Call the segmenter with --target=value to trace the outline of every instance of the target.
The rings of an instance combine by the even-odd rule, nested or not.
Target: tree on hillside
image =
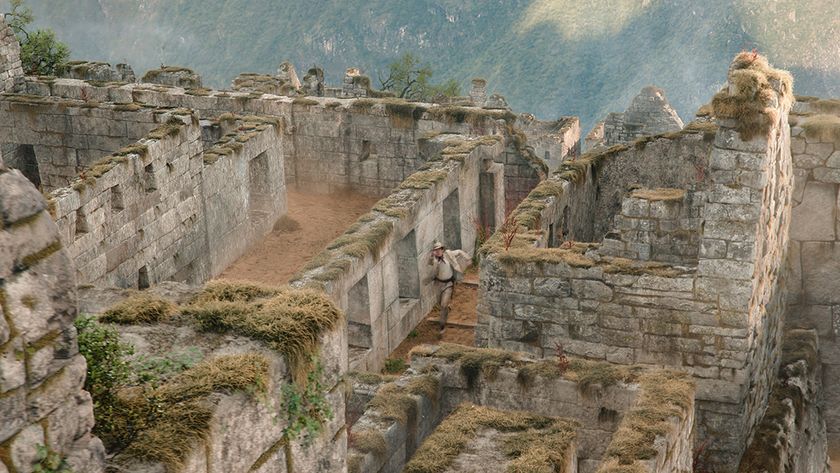
[[[4,15],[4,19],[14,32],[21,46],[21,60],[24,73],[28,75],[57,75],[65,65],[70,53],[68,46],[56,39],[55,34],[51,29],[39,29],[31,32],[26,29],[33,21],[33,16],[30,8],[24,4],[24,0],[11,0],[12,11]]]
[[[429,66],[421,63],[419,59],[410,53],[406,53],[388,66],[388,74],[384,77],[379,73],[379,81],[382,90],[394,92],[397,97],[415,100],[430,100],[439,95],[455,96],[460,94],[460,87],[453,78],[441,84],[433,84],[429,81],[434,73]]]

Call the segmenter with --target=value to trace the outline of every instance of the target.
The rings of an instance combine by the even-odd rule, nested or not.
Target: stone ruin
[[[591,135],[586,137],[587,149],[600,145],[611,146],[617,144],[631,142],[641,137],[654,135],[682,130],[684,124],[676,112],[669,104],[662,89],[652,86],[648,86],[643,88],[639,94],[634,97],[626,111],[621,113],[615,112],[608,114],[603,121],[603,131],[600,125],[596,126]]]
[[[840,105],[834,99],[794,98],[789,76],[749,53],[737,56],[724,87],[691,123],[683,126],[658,89],[646,88],[625,113],[604,122],[604,144],[580,156],[580,125],[574,116],[547,122],[502,108],[479,81],[462,105],[421,103],[359,95],[362,74],[349,70],[339,95],[327,96],[322,70],[313,67],[300,82],[289,63],[274,76],[239,75],[232,90],[205,89],[192,71],[169,66],[130,81],[127,68],[92,67],[72,78],[23,77],[17,43],[4,25],[0,106],[0,308],[0,472],[21,473],[59,460],[77,472],[338,472],[367,473],[452,471],[676,472],[828,472],[828,452],[840,449],[837,324],[837,228]],[[268,233],[287,212],[287,184],[327,193],[349,189],[382,199],[294,275],[287,288],[211,280]],[[447,344],[416,346],[407,369],[399,376],[380,375],[387,359],[435,305],[424,256],[435,240],[477,255],[480,261],[475,347]],[[85,390],[86,361],[79,351],[80,319],[114,328],[140,359],[177,355],[194,361],[173,376],[144,381],[113,394],[112,405],[138,414],[131,429],[94,432],[103,405]],[[495,231],[481,246],[475,221]]]

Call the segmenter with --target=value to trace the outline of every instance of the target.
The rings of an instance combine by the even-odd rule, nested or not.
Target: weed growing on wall
[[[76,318],[75,324],[78,334],[79,351],[87,361],[87,375],[84,387],[93,397],[95,405],[111,396],[119,386],[124,385],[129,379],[131,375],[131,365],[127,358],[134,353],[133,347],[120,341],[118,333],[115,329],[99,324],[94,316],[83,316]]]
[[[73,471],[61,455],[44,445],[36,445],[36,458],[37,464],[33,465],[32,473],[73,473]]]
[[[313,359],[313,368],[307,375],[307,381],[303,388],[294,383],[286,384],[282,387],[283,408],[286,412],[289,423],[284,433],[290,441],[301,437],[305,445],[310,444],[322,431],[324,423],[332,419],[333,413],[325,396],[326,387],[323,378],[323,367],[317,359]]]

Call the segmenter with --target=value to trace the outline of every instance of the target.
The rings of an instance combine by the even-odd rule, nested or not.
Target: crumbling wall
[[[620,143],[629,142],[646,135],[652,135],[680,130],[683,126],[683,122],[665,98],[664,91],[654,86],[647,86],[634,98],[626,111],[622,113],[609,113],[604,123],[604,145],[610,146]]]
[[[199,126],[192,115],[172,115],[169,121],[135,144],[101,160],[74,180],[71,186],[52,192],[52,204],[62,239],[76,265],[79,283],[141,288],[169,279],[199,283],[219,273],[265,234],[285,211],[285,186],[278,133],[272,123],[239,124],[243,128],[203,154]]]
[[[549,172],[556,171],[564,160],[573,160],[580,155],[580,120],[576,117],[563,117],[557,120],[549,121],[536,120],[532,115],[522,114],[517,121],[517,125],[526,134],[528,146],[532,147],[535,155],[547,164]]]
[[[556,204],[550,201],[564,199],[570,186],[540,187],[515,212],[524,226],[507,250],[499,233],[492,238],[481,266],[478,314],[477,342],[495,347],[545,354],[557,342],[572,354],[616,362],[678,366],[698,378],[697,428],[699,438],[711,441],[710,451],[723,465],[736,463],[754,426],[762,414],[778,362],[780,329],[784,302],[781,272],[787,246],[792,176],[787,119],[791,86],[786,74],[768,68],[765,63],[738,58],[732,70],[749,69],[747,73],[730,74],[730,85],[715,98],[721,102],[758,100],[756,116],[742,122],[725,116],[733,110],[720,105],[719,125],[703,185],[705,191],[697,266],[682,266],[602,255],[595,244],[574,244],[546,249],[545,220],[551,221]],[[569,164],[564,177],[585,187],[588,173],[597,174],[611,161],[606,152]],[[740,76],[758,74],[772,100],[764,101],[766,96],[743,98]],[[687,165],[684,171],[695,180]],[[757,132],[755,122],[764,124]]]
[[[203,117],[216,117],[225,113],[266,115],[281,118],[284,124],[284,145],[285,173],[287,181],[317,191],[329,191],[347,187],[373,195],[384,195],[422,165],[427,157],[417,150],[418,142],[441,133],[455,133],[479,136],[490,134],[506,135],[509,150],[497,160],[505,166],[507,211],[512,210],[542,178],[547,171],[546,162],[527,147],[526,139],[540,140],[540,147],[563,149],[577,143],[579,130],[574,126],[561,128],[559,132],[540,137],[545,124],[540,122],[527,133],[517,132],[514,114],[506,110],[491,110],[474,107],[437,105],[407,102],[402,100],[365,98],[353,100],[316,97],[282,97],[256,92],[191,89],[135,84],[105,86],[60,78],[49,84],[38,78],[28,78],[27,87],[28,93],[78,98],[81,90],[97,100],[147,107],[188,108]],[[560,161],[563,151],[549,155]]]
[[[44,447],[64,458],[75,471],[102,472],[105,452],[101,442],[90,433],[93,423],[93,406],[90,395],[83,390],[86,364],[77,347],[77,334],[72,322],[76,316],[74,275],[71,261],[59,238],[59,232],[46,210],[46,204],[42,196],[19,171],[2,168],[0,172],[0,208],[2,215],[0,246],[4,251],[0,263],[0,304],[2,308],[0,319],[0,471],[31,472],[38,461],[38,447]]]
[[[614,217],[614,229],[605,235],[598,251],[603,255],[647,261],[654,261],[691,266],[697,264],[699,253],[699,241],[705,195],[703,192],[688,192],[683,189],[656,188],[658,189],[637,189],[624,199],[621,212]]]
[[[801,473],[827,473],[829,469],[827,451],[826,425],[822,411],[821,400],[822,387],[817,332],[808,330],[788,330],[785,335],[779,372],[769,398],[769,403],[763,418],[740,463],[738,472],[749,473],[760,471],[783,471]]]
[[[685,471],[690,465],[692,455],[691,442],[694,388],[689,376],[679,373],[566,359],[564,367],[554,358],[535,360],[516,352],[481,349],[449,344],[437,346],[424,345],[413,349],[410,370],[398,379],[387,383],[373,375],[364,375],[365,383],[356,382],[355,389],[376,391],[365,414],[351,426],[350,472],[383,472],[400,471],[424,439],[436,429],[441,421],[464,405],[476,405],[509,412],[525,412],[531,414],[574,421],[575,462],[581,473],[611,470],[613,456],[624,465],[636,464],[653,473]],[[641,412],[648,422],[659,422],[656,435],[649,437],[649,445],[642,441],[642,449],[657,449],[654,460],[640,461],[636,456],[651,458],[639,451],[638,433],[652,425],[636,426]],[[375,448],[377,437],[382,449]]]
[[[840,282],[836,276],[840,267],[840,230],[837,226],[840,176],[840,146],[836,141],[840,112],[836,100],[804,98],[795,104],[792,116],[791,144],[794,172],[793,208],[788,259],[788,301],[790,305],[786,321],[789,326],[816,330],[820,338],[820,357],[822,364],[824,413],[832,451],[840,452],[840,410],[836,407],[840,401],[840,385],[832,381],[840,376],[840,345],[837,341],[840,330]]]

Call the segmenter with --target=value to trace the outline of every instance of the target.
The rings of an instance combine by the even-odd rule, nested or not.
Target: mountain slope
[[[301,70],[316,62],[324,67],[331,81],[337,83],[346,67],[359,66],[373,77],[402,52],[412,52],[428,62],[436,72],[436,79],[456,78],[466,89],[472,76],[488,78],[490,91],[502,93],[517,110],[531,111],[544,118],[579,114],[586,128],[610,111],[622,111],[641,87],[653,83],[663,88],[682,118],[690,118],[697,107],[708,100],[723,80],[730,58],[739,50],[757,48],[779,66],[790,68],[797,78],[796,93],[814,95],[840,95],[840,16],[831,0],[708,0],[701,2],[686,0],[448,0],[201,0],[29,0],[39,25],[52,27],[72,48],[73,57],[131,63],[139,74],[162,63],[185,65],[198,70],[210,86],[225,87],[238,72],[272,72],[282,60],[291,60]]]

